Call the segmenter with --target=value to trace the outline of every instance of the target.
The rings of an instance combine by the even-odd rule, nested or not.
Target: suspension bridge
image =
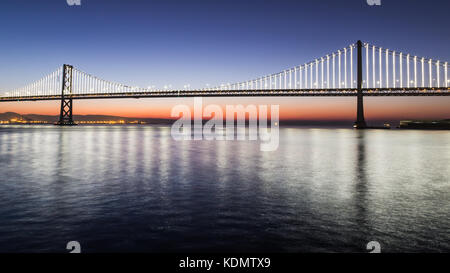
[[[358,41],[358,42],[307,63],[272,74],[241,82],[224,84],[209,88],[161,89],[134,87],[108,81],[101,79],[80,70],[70,65],[65,65],[37,81],[20,88],[8,91],[0,96],[0,102],[22,101],[61,100],[60,119],[57,125],[76,125],[72,118],[73,108],[73,100],[86,99],[143,98],[180,97],[285,96],[355,96],[357,100],[356,128],[367,128],[364,117],[363,96],[450,96],[448,73],[448,62],[421,57],[406,53],[376,46]]]

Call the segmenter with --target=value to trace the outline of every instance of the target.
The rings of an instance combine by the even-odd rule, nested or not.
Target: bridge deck
[[[261,90],[197,90],[184,90],[158,91],[138,92],[116,93],[97,93],[65,95],[66,98],[79,99],[108,99],[131,98],[166,98],[181,97],[241,97],[264,96],[341,96],[357,96],[357,89],[295,89],[269,90],[263,89]],[[450,96],[450,86],[443,88],[389,88],[367,89],[362,89],[364,96]],[[0,102],[17,101],[61,100],[61,95],[38,95],[36,96],[4,97],[0,97]]]

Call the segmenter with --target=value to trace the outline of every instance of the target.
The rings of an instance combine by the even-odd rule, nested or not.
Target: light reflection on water
[[[82,126],[67,128],[40,126],[26,127],[2,126],[0,130],[0,252],[66,252],[65,243],[74,240],[81,241],[83,252],[192,251],[348,252],[365,252],[366,243],[373,240],[379,241],[384,252],[450,251],[450,166],[450,131],[425,131],[375,130],[280,128],[280,146],[276,152],[261,152],[259,141],[172,141],[169,126]]]

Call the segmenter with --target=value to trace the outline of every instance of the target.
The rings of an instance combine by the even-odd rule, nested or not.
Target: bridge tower
[[[69,126],[78,125],[73,121],[72,112],[73,114],[72,108],[73,104],[72,95],[72,76],[73,66],[65,64],[63,65],[62,86],[61,103],[60,118],[57,125],[64,126]]]
[[[367,128],[367,127],[364,116],[363,96],[362,87],[363,82],[362,59],[362,42],[359,40],[357,43],[357,118],[355,124],[354,122],[354,127],[358,129],[362,129]]]

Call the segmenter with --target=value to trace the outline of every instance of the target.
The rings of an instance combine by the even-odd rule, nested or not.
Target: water
[[[357,131],[350,129],[324,129],[284,128],[280,130],[280,146],[276,152],[261,152],[259,143],[247,141],[172,141],[169,127],[154,126],[88,127],[59,128],[51,126],[19,127],[0,127],[0,252],[66,252],[67,241],[80,241],[83,252],[248,252],[367,252],[366,244],[373,240],[380,242],[383,252],[450,252],[450,131],[411,131],[389,130]]]

